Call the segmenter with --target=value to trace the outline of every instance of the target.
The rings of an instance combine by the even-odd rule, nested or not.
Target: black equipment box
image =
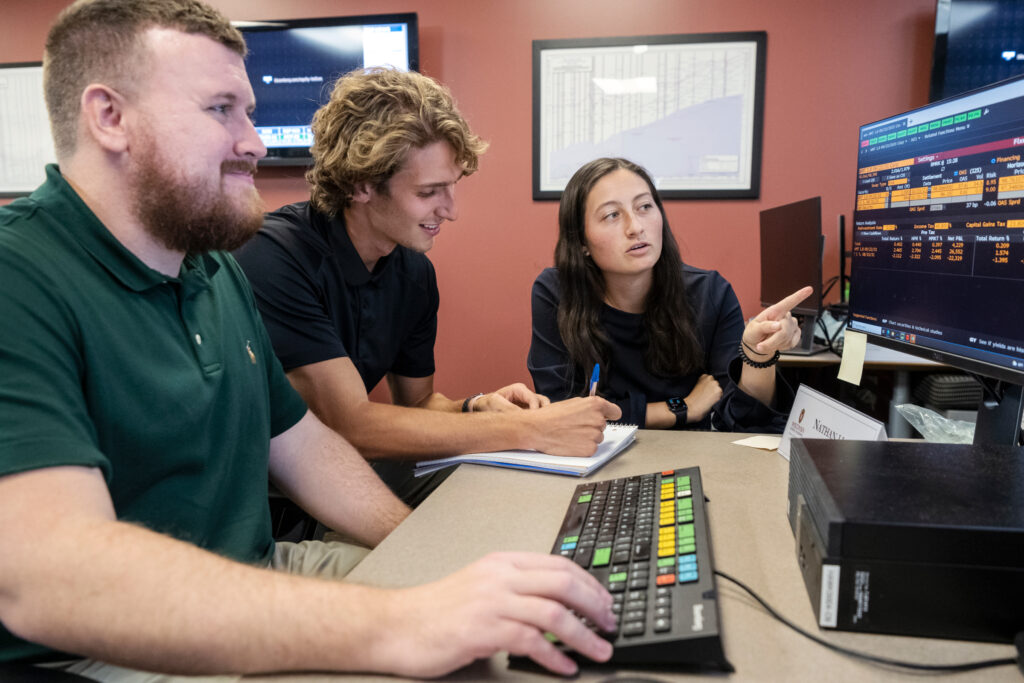
[[[820,627],[841,630],[1012,643],[1015,634],[1024,630],[1024,449],[1016,447],[935,444],[923,442],[889,442],[793,439],[791,450],[788,517],[796,540],[797,559]]]

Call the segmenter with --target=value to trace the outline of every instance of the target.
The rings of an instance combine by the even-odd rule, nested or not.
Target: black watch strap
[[[687,424],[688,407],[685,401],[679,397],[673,397],[666,400],[667,405],[669,409],[676,417],[675,423],[672,429],[681,429]]]

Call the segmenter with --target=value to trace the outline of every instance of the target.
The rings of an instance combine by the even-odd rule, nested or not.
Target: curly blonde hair
[[[336,215],[349,205],[357,184],[366,183],[385,192],[387,181],[400,169],[411,149],[418,149],[439,141],[447,141],[454,151],[456,162],[462,165],[465,176],[478,169],[478,159],[488,145],[472,132],[457,108],[449,91],[435,80],[415,72],[406,72],[388,68],[371,68],[353,71],[338,80],[327,103],[315,113],[312,123],[314,142],[311,150],[314,164],[305,176],[311,187],[311,201],[316,209],[328,215]]]

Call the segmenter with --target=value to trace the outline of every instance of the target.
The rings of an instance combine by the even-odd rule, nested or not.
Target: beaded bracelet
[[[740,357],[743,363],[756,369],[761,369],[771,367],[777,363],[781,355],[778,349],[769,360],[761,362],[753,360],[747,355],[741,339],[739,350]]]

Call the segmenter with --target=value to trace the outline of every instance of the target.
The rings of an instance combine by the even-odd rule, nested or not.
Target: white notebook
[[[532,450],[517,450],[468,454],[418,462],[414,471],[415,476],[421,476],[449,466],[466,463],[507,467],[576,476],[585,476],[595,471],[612,458],[620,453],[634,441],[637,429],[636,425],[608,424],[604,432],[604,439],[593,456],[579,457],[555,456]]]

